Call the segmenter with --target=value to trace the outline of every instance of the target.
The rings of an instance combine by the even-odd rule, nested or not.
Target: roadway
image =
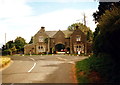
[[[31,56],[11,56],[12,61],[8,67],[2,71],[2,83],[12,83],[10,84],[19,83],[75,83],[74,79],[73,78],[74,75],[72,71],[72,67],[74,66],[76,61],[82,60],[86,58],[87,57],[81,56],[74,56],[58,55],[46,55],[42,56],[38,55],[35,55]]]

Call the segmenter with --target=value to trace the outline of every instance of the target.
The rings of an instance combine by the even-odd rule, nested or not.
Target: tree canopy
[[[91,32],[90,28],[85,25],[84,25],[81,23],[73,23],[72,25],[68,26],[68,30],[72,31],[75,30],[76,30],[76,26],[78,26],[78,27],[87,37],[87,39],[90,43],[92,41],[93,35],[92,30]]]
[[[111,10],[109,11],[113,10],[114,7],[116,7],[120,6],[120,1],[118,2],[101,2],[101,0],[100,0],[99,4],[98,11],[97,11],[94,13],[93,14],[94,19],[96,23],[100,21],[99,20],[103,14],[104,14],[106,10]]]
[[[17,37],[14,42],[16,47],[18,50],[19,51],[24,51],[24,45],[26,44],[25,39],[21,37]]]
[[[107,10],[106,9],[105,14],[100,17],[99,23],[97,27],[97,30],[99,27],[99,35],[98,33],[94,41],[94,48],[93,46],[94,50],[94,53],[99,56],[99,54],[104,53],[106,53],[112,56],[114,56],[114,59],[120,59],[119,57],[120,45],[119,46],[120,40],[120,36],[119,38],[120,34],[119,35],[120,31],[120,25],[119,27],[120,23],[120,7],[115,7],[111,10]]]
[[[30,41],[29,44],[33,43],[33,36],[32,36]]]
[[[22,52],[23,54],[24,50],[24,47],[26,43],[25,39],[21,37],[17,37],[13,42],[13,40],[9,41],[4,45],[3,45],[2,49],[3,55],[4,55],[8,54],[6,55],[11,54],[12,55],[14,53],[21,53]]]

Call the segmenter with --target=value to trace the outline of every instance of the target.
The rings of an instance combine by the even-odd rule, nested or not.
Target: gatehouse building
[[[67,30],[51,31],[45,31],[45,27],[41,27],[41,28],[33,37],[33,42],[34,43],[25,45],[24,49],[24,53],[27,54],[37,54],[48,53],[52,53],[63,52],[73,54],[77,53],[79,51],[82,53],[86,53],[84,54],[88,53],[89,50],[87,49],[89,48],[88,45],[86,38],[86,36],[79,28],[78,30],[78,26],[77,25],[76,30],[72,31]]]

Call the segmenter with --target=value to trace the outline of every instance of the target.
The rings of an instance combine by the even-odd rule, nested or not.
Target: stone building
[[[66,53],[72,53],[70,54],[77,53],[79,50],[82,53],[88,53],[87,50],[87,45],[88,47],[87,43],[86,36],[82,31],[77,28],[79,27],[76,27],[76,30],[72,31],[67,30],[61,31],[62,30],[56,31],[45,31],[45,27],[41,27],[41,28],[33,37],[33,43],[31,44],[25,45],[24,49],[24,53],[27,54],[36,54],[47,53],[47,52],[49,53],[60,52],[62,51]]]

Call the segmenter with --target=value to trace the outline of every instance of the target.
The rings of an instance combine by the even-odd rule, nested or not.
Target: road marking
[[[34,63],[34,64],[30,70],[27,72],[31,72],[34,68],[36,65],[36,63]],[[29,58],[33,61],[35,61],[35,59],[31,58]]]
[[[60,58],[62,57],[57,57],[57,59],[65,61],[68,59]]]
[[[30,70],[27,72],[31,72],[34,68],[36,65],[36,63],[34,63],[34,64]]]
[[[70,61],[67,63],[74,64],[76,63],[74,61]]]
[[[30,59],[34,61],[36,60],[32,58],[31,58]]]

